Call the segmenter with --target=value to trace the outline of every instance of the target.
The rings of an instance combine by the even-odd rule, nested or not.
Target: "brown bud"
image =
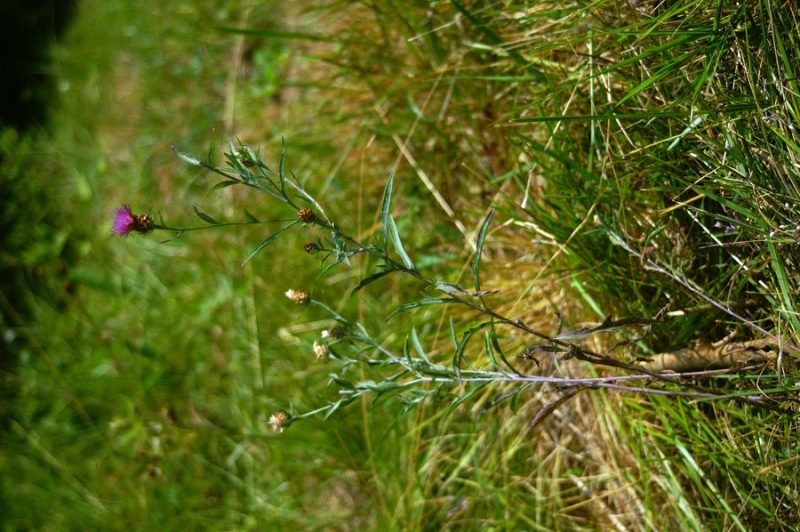
[[[300,220],[306,223],[311,223],[315,221],[315,216],[312,210],[308,208],[302,208],[298,211],[297,215]]]
[[[136,231],[143,234],[151,231],[154,227],[154,221],[150,216],[145,214],[141,214],[134,217],[133,226],[132,228]]]
[[[338,326],[334,326],[328,331],[328,335],[332,338],[336,340],[343,338],[345,335],[345,331],[343,327],[336,325]]]
[[[313,242],[309,242],[304,245],[304,249],[307,253],[311,253],[315,252],[319,250],[319,246],[315,243]]]

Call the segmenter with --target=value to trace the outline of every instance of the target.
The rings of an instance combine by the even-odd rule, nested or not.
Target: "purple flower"
[[[154,223],[151,217],[145,214],[137,215],[133,214],[129,205],[125,205],[115,210],[114,215],[114,219],[112,225],[113,232],[122,237],[127,237],[131,231],[136,231],[144,234],[154,229]]]
[[[130,206],[126,204],[122,207],[115,210],[114,215],[114,219],[112,229],[116,234],[122,237],[127,237],[130,232],[134,229],[135,223],[135,218],[131,210]]]

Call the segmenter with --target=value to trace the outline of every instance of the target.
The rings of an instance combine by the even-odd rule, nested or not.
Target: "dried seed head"
[[[280,411],[270,417],[268,421],[274,431],[278,432],[282,432],[288,424],[290,420],[290,417],[288,413],[284,411]]]
[[[304,245],[304,249],[307,253],[311,253],[315,252],[319,250],[319,246],[315,243],[314,242],[310,242]]]
[[[142,214],[134,217],[133,229],[138,232],[143,234],[151,231],[154,227],[154,222],[150,215]]]
[[[327,331],[329,337],[335,340],[342,339],[345,335],[345,331],[343,327],[336,325]]]
[[[329,351],[327,344],[317,341],[315,341],[313,345],[313,350],[315,355],[318,360],[320,360],[324,358],[328,355]]]
[[[310,295],[306,291],[302,290],[296,290],[290,289],[285,292],[286,297],[296,304],[301,305],[307,304],[310,300]]]
[[[306,223],[311,223],[315,221],[315,216],[312,210],[308,208],[302,208],[298,211],[297,215],[300,220]]]

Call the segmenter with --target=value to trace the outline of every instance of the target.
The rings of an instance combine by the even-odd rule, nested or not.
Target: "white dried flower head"
[[[290,289],[285,292],[286,297],[296,304],[301,305],[307,304],[310,300],[310,297],[308,293],[302,290],[296,290]]]
[[[329,354],[329,349],[326,343],[322,342],[315,341],[313,345],[313,350],[315,355],[318,360],[325,358]]]
[[[330,332],[326,329],[321,332],[321,337],[324,339],[328,338],[330,336]]]
[[[286,426],[289,420],[289,415],[284,411],[280,411],[270,417],[268,421],[274,431],[278,432],[282,432]]]

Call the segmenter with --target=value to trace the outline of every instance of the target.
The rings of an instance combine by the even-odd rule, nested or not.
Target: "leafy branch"
[[[423,298],[403,304],[387,314],[387,321],[407,311],[431,305],[460,305],[478,313],[484,319],[468,326],[459,339],[451,320],[451,335],[454,346],[451,364],[433,363],[413,327],[399,354],[373,337],[362,324],[350,320],[301,291],[302,297],[292,296],[296,303],[313,305],[322,309],[347,332],[343,337],[327,339],[319,351],[341,364],[340,371],[330,375],[330,382],[338,388],[339,398],[319,408],[300,414],[282,413],[272,425],[281,429],[300,419],[321,414],[327,417],[362,396],[371,395],[375,400],[395,395],[410,408],[427,398],[440,396],[444,390],[465,389],[450,405],[452,409],[486,385],[501,383],[518,385],[511,398],[533,385],[547,385],[561,391],[565,401],[582,389],[605,389],[628,393],[666,395],[704,400],[724,398],[772,410],[784,411],[774,401],[766,400],[760,392],[732,394],[698,385],[696,379],[719,375],[731,370],[709,370],[678,374],[660,373],[609,355],[592,350],[577,342],[593,335],[633,326],[653,326],[659,320],[634,317],[613,320],[610,316],[597,326],[553,334],[532,328],[522,321],[499,313],[488,304],[486,296],[496,292],[482,289],[480,270],[483,251],[495,211],[489,210],[478,230],[474,255],[470,262],[473,289],[469,290],[448,281],[434,278],[417,268],[402,240],[397,224],[391,212],[394,176],[389,176],[385,187],[380,214],[380,237],[368,243],[358,240],[328,218],[322,206],[286,169],[286,152],[283,146],[277,171],[272,171],[247,145],[230,143],[224,168],[205,162],[176,150],[180,159],[224,177],[211,190],[240,186],[256,189],[296,212],[296,217],[267,237],[246,257],[245,264],[289,230],[301,223],[316,226],[330,234],[329,238],[306,244],[306,251],[322,253],[323,274],[342,264],[349,265],[351,257],[364,254],[376,261],[375,271],[360,280],[351,293],[364,289],[376,281],[392,274],[405,274],[423,285]],[[537,361],[536,353],[546,353],[564,360],[574,358],[594,365],[617,368],[628,374],[586,378],[574,378],[522,373],[510,363],[499,345],[497,327],[510,327],[538,341],[517,358]],[[492,370],[464,368],[465,355],[473,338],[482,336],[484,349]],[[247,222],[223,223],[195,209],[197,215],[212,228],[261,222],[247,212]],[[348,367],[364,365],[375,375],[373,379],[354,381],[346,377]],[[668,387],[654,387],[657,382]]]

